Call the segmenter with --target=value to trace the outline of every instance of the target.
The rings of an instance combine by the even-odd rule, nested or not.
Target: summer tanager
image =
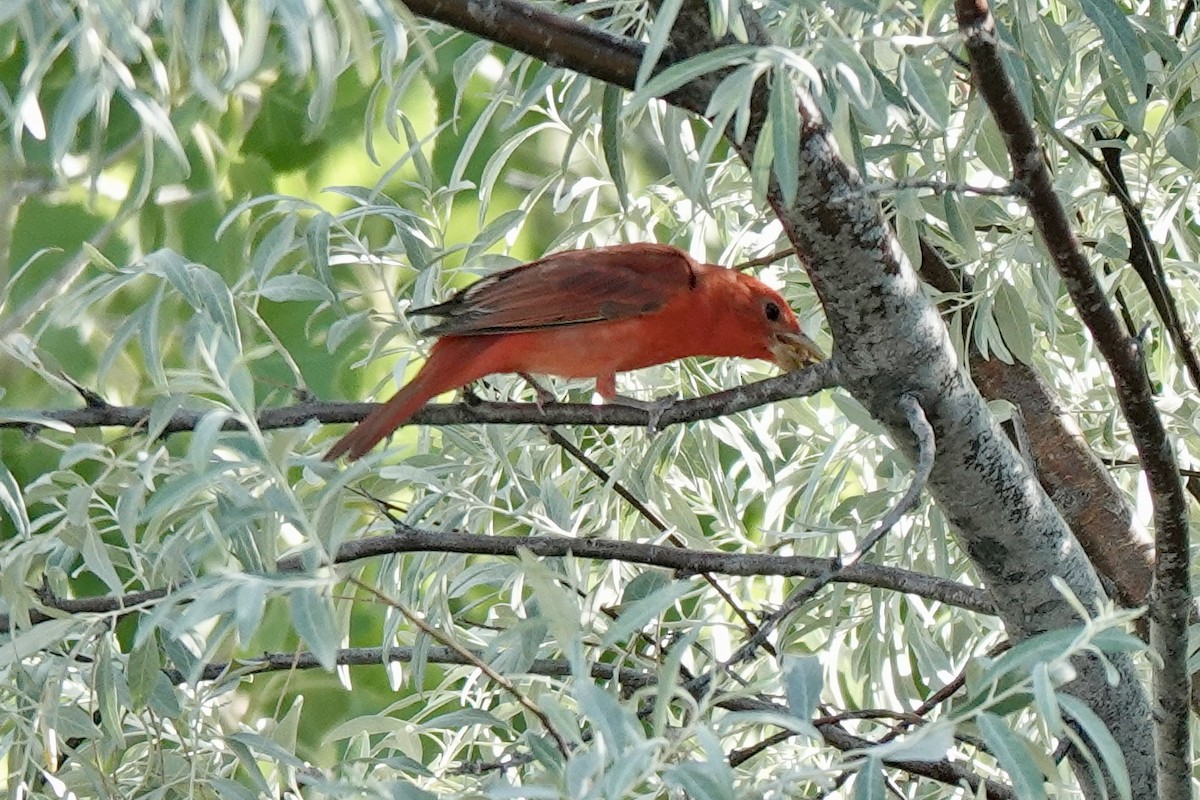
[[[595,378],[597,392],[608,401],[616,397],[615,374],[693,356],[731,356],[769,360],[787,370],[820,360],[820,350],[802,332],[793,312],[777,292],[751,276],[716,265],[698,263],[678,248],[657,244],[628,244],[558,253],[481,279],[445,302],[411,312],[445,318],[423,333],[440,336],[418,375],[329,449],[325,461],[347,454],[355,460],[411,418],[430,399],[493,373],[538,373],[570,378]]]

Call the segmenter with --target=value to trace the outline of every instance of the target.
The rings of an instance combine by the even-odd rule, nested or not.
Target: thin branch
[[[730,268],[736,271],[743,271],[773,264],[783,259],[793,255],[797,255],[797,251],[795,247],[789,247],[770,254],[741,262]]]
[[[920,725],[927,721],[912,713],[881,709],[867,709],[863,710],[833,713],[811,720],[814,726],[838,724],[848,720],[886,720],[897,721],[910,725]],[[798,735],[797,731],[790,729],[784,729],[752,745],[732,751],[728,758],[731,767],[737,767],[773,746]],[[894,726],[886,736],[898,735],[900,729]]]
[[[242,678],[254,675],[292,670],[311,670],[324,669],[324,665],[312,652],[271,653],[235,661],[206,663],[194,674],[186,674],[176,668],[165,669],[164,673],[171,683],[177,685]],[[409,646],[376,647],[339,648],[334,655],[334,664],[338,666],[377,666],[391,662],[406,663],[413,660],[417,648]],[[658,678],[653,672],[617,667],[611,664],[598,662],[590,666],[590,676],[604,682],[616,680],[621,687],[631,690],[655,684]],[[422,656],[430,663],[475,667],[484,657],[484,653],[436,645],[423,649]],[[570,664],[564,659],[535,659],[523,672],[528,675],[563,678],[573,675]]]
[[[1181,800],[1191,797],[1191,754],[1188,705],[1179,701],[1188,693],[1187,626],[1191,600],[1187,505],[1172,447],[1154,401],[1142,363],[1141,347],[1120,335],[1121,326],[1080,246],[1041,153],[1037,136],[1021,104],[1000,55],[995,23],[985,0],[956,0],[957,16],[971,60],[973,80],[1003,134],[1017,180],[1028,186],[1031,215],[1079,314],[1111,369],[1119,401],[1145,470],[1155,514],[1157,559],[1151,596],[1152,645],[1162,662],[1154,669],[1154,723],[1160,797]]]
[[[190,677],[175,669],[165,669],[164,673],[173,684],[240,679],[249,675],[283,671],[323,669],[321,662],[309,651],[268,654],[235,662],[215,662],[204,665],[196,675]],[[913,774],[955,785],[962,780],[975,787],[986,781],[989,798],[1012,798],[1012,794],[1004,785],[983,779],[961,766],[945,760],[936,762],[884,762]],[[814,720],[814,724],[833,746],[843,750],[868,749],[876,743],[845,734],[838,725],[842,720],[872,717],[909,718],[911,713],[880,711],[876,712],[847,712],[828,715]],[[375,666],[391,662],[404,663],[413,661],[416,648],[409,646],[343,648],[335,652],[334,664],[341,666]],[[617,667],[609,663],[594,662],[588,667],[592,679],[608,682],[615,680],[623,689],[632,690],[657,684],[657,675],[653,672]],[[430,663],[478,667],[484,654],[463,648],[435,645],[423,650],[422,656]],[[786,714],[786,709],[765,699],[731,696],[716,699],[715,706],[732,711],[767,711]],[[575,674],[567,660],[539,658],[533,661],[521,674],[565,679]],[[523,754],[501,761],[481,764],[463,772],[475,774],[502,769],[529,761]],[[857,744],[847,746],[852,739]]]
[[[1109,195],[1115,198],[1121,206],[1130,239],[1129,262],[1143,284],[1191,380],[1193,388],[1200,389],[1200,361],[1191,335],[1181,318],[1174,296],[1170,290],[1158,247],[1154,242],[1141,210],[1133,200],[1128,187],[1121,159],[1122,150],[1114,146],[1100,147],[1103,158],[1101,170],[1105,178]],[[1094,137],[1099,138],[1099,132],[1094,132]]]
[[[428,405],[415,415],[411,424],[442,426],[458,424],[516,424],[626,426],[646,427],[651,421],[650,412],[622,404],[595,405],[574,403],[545,403],[472,402]],[[833,359],[797,371],[696,398],[680,400],[659,415],[658,428],[715,418],[779,401],[812,395],[838,385],[838,369]],[[149,406],[120,406],[106,404],[76,409],[0,409],[0,428],[19,428],[35,430],[57,422],[74,428],[103,427],[145,428],[152,412]],[[295,428],[314,420],[326,424],[359,422],[378,406],[373,403],[348,403],[312,401],[261,411],[254,425],[260,430]],[[207,413],[229,413],[224,407],[207,410],[182,410],[173,414],[163,429],[163,435],[194,430]],[[245,430],[245,423],[232,417],[223,422],[222,430]]]
[[[1195,11],[1196,7],[1195,0],[1186,0],[1181,10],[1174,29],[1174,34],[1176,38],[1181,38],[1185,30],[1187,25]]]
[[[509,679],[495,670],[480,657],[458,643],[454,639],[428,624],[418,615],[401,602],[366,584],[352,576],[347,576],[349,582],[370,594],[382,603],[394,609],[423,633],[448,648],[485,674],[489,679],[511,694],[518,703],[536,717],[555,742],[557,747],[564,758],[570,758],[571,747],[544,711],[527,696]]]
[[[981,196],[1004,197],[1025,197],[1028,193],[1023,185],[1015,182],[999,187],[976,186],[963,182],[949,182],[931,179],[903,178],[887,182],[866,184],[861,189],[863,193],[869,196],[887,195],[909,190],[929,190],[937,194],[972,194]]]
[[[627,502],[660,533],[665,533],[667,541],[679,548],[686,548],[686,542],[677,534],[669,529],[663,521],[625,486],[621,482],[617,481],[601,466],[593,460],[581,449],[555,429],[545,428],[547,436],[566,451],[606,485],[611,485],[614,491]],[[701,577],[711,586],[745,626],[752,635],[758,631],[758,627],[728,590],[724,587],[709,573],[699,573]],[[767,646],[771,655],[777,655],[773,647]]]
[[[932,472],[936,443],[932,428],[915,398],[905,394],[899,402],[918,444],[918,459],[911,484],[899,501],[888,512],[873,531],[865,537],[855,550],[843,558],[831,559],[827,570],[812,577],[789,595],[777,610],[764,620],[758,633],[751,637],[726,661],[726,665],[739,663],[751,657],[773,631],[789,616],[800,608],[828,584],[838,580],[848,571],[853,571],[863,557],[915,506]],[[706,680],[712,676],[707,674],[696,680]]]
[[[538,536],[522,537],[490,536],[454,531],[427,531],[398,523],[393,533],[347,543],[338,550],[337,563],[403,552],[443,552],[514,557],[524,550],[540,557],[568,557],[620,561],[673,570],[683,575],[693,575],[705,572],[742,576],[813,577],[824,574],[840,564],[838,559],[694,550],[635,542],[600,539],[580,539],[562,536]],[[996,613],[986,591],[952,581],[902,569],[859,563],[836,572],[834,582],[855,583],[912,594],[981,613]],[[306,557],[297,554],[278,560],[277,569],[293,571],[302,569]]]
[[[863,563],[837,571],[837,559],[693,550],[635,542],[555,536],[508,537],[482,535],[456,531],[425,531],[397,521],[394,533],[347,542],[339,547],[332,563],[341,564],[380,556],[414,552],[437,552],[514,557],[524,550],[541,557],[573,557],[626,562],[673,570],[684,575],[705,573],[745,576],[815,577],[834,571],[833,581],[858,584],[906,593],[984,614],[997,613],[986,591],[960,583],[908,570]],[[39,624],[68,613],[123,613],[165,598],[189,585],[182,584],[119,596],[66,599],[40,594],[40,604],[50,612],[30,611],[31,624]],[[314,560],[299,552],[276,560],[275,571],[282,573],[304,572]],[[9,633],[12,622],[8,614],[0,614],[0,633]]]

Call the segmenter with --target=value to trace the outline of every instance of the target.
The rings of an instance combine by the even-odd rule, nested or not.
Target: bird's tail
[[[437,342],[426,363],[414,378],[386,402],[367,416],[351,431],[335,443],[324,457],[323,461],[333,461],[345,453],[352,461],[362,457],[377,444],[405,423],[431,399],[442,393],[466,384],[479,377],[471,367],[468,349],[453,346],[454,339],[445,338]]]

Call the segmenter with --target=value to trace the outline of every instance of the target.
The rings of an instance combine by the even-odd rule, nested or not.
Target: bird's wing
[[[660,310],[675,294],[695,288],[700,266],[678,248],[656,244],[629,244],[600,248],[562,252],[482,279],[441,304],[413,310],[413,313],[444,317],[443,321],[423,331],[430,335],[477,335],[510,333],[640,316]]]

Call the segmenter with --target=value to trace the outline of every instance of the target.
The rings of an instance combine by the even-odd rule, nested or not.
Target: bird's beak
[[[812,340],[802,333],[783,332],[775,334],[775,340],[770,347],[772,358],[775,364],[785,371],[792,371],[818,362],[824,359],[823,353]]]

